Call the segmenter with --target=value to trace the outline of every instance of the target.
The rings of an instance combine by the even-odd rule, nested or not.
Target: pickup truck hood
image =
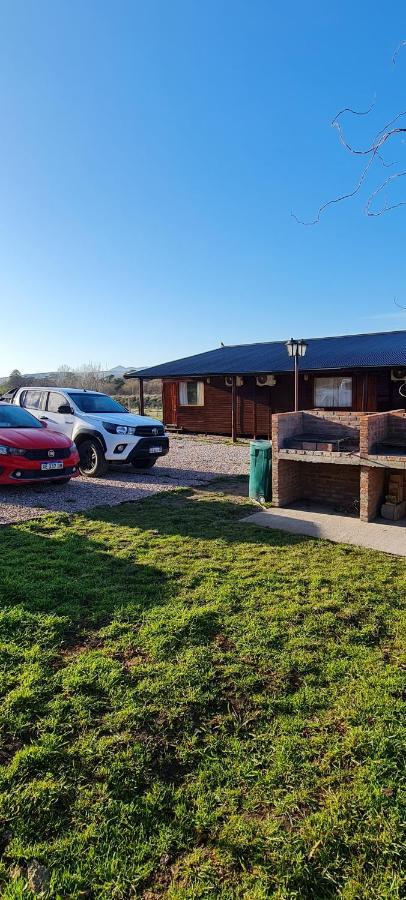
[[[138,426],[157,426],[162,427],[162,422],[156,419],[150,417],[131,414],[111,413],[86,413],[86,418],[90,421],[96,420],[109,422],[115,424],[124,425],[133,427]]]

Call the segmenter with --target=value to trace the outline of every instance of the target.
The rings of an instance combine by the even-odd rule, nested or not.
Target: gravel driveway
[[[102,505],[112,506],[123,502],[140,500],[153,494],[184,486],[193,486],[210,482],[222,475],[234,476],[248,473],[249,459],[249,448],[247,444],[233,445],[211,439],[207,441],[187,436],[171,438],[169,454],[157,463],[152,470],[138,473],[130,467],[113,468],[106,478],[94,479],[78,478],[63,486],[49,484],[9,487],[0,486],[0,525],[24,520],[48,513],[62,511],[71,513]]]

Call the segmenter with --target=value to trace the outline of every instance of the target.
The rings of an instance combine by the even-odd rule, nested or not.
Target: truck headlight
[[[103,426],[105,430],[112,434],[127,434],[128,430],[127,426],[112,423],[108,422],[102,422]]]

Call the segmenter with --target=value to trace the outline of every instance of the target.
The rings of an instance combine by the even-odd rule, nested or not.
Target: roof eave
[[[158,369],[152,371],[148,369],[125,373],[123,377],[126,379],[139,378],[157,379],[168,379],[181,380],[187,378],[193,378],[230,377],[234,376],[247,377],[254,377],[260,374],[272,375],[273,374],[292,374],[294,370],[293,364],[284,368],[278,367],[273,367],[269,369],[262,369],[258,367],[254,370],[244,371],[239,370],[221,371],[191,371],[182,373],[165,371]],[[360,369],[365,370],[386,369],[390,369],[399,365],[399,363],[395,362],[388,364],[382,364],[374,365],[370,363],[365,364],[359,362],[357,363],[352,363],[336,365],[300,366],[300,370],[301,374],[308,374],[316,372],[356,370]]]

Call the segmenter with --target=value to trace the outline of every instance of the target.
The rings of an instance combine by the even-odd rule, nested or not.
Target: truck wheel
[[[132,466],[136,469],[147,469],[152,468],[155,464],[157,460],[155,459],[150,458],[146,458],[144,459],[137,459],[132,462]]]
[[[84,441],[79,445],[78,450],[80,459],[79,464],[79,470],[82,475],[91,478],[99,477],[106,473],[107,469],[107,465],[101,445],[97,440],[89,439]]]

